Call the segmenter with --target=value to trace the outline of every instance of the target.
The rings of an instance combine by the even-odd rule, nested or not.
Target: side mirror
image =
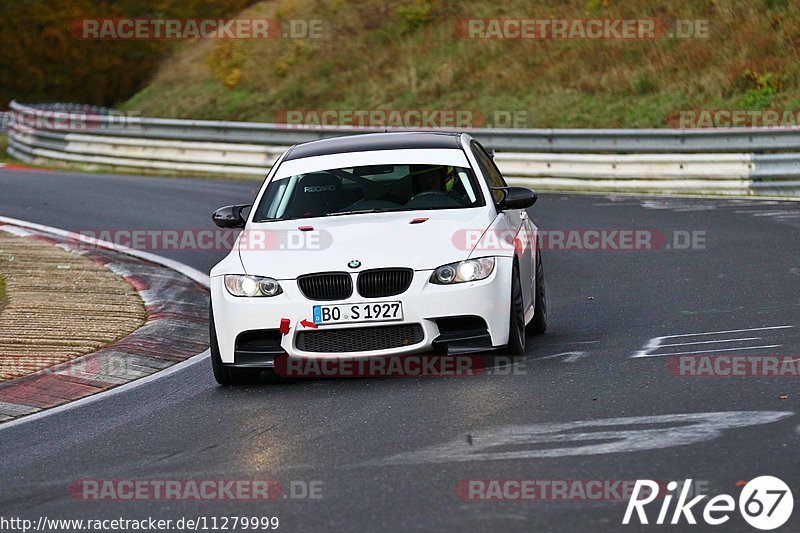
[[[500,202],[498,206],[498,210],[513,209],[525,209],[535,204],[539,196],[532,190],[522,187],[505,187],[500,189],[505,193],[504,197]]]
[[[249,205],[232,205],[219,208],[212,215],[212,220],[214,224],[221,228],[244,228],[246,221],[242,214],[243,210],[251,206]]]

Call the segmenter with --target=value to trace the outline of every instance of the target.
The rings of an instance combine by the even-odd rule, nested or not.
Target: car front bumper
[[[269,367],[275,356],[283,353],[294,357],[317,358],[357,358],[410,353],[439,352],[448,345],[471,347],[473,352],[480,347],[500,347],[508,343],[512,258],[497,257],[494,272],[485,280],[449,285],[437,285],[429,282],[432,271],[415,271],[411,284],[403,294],[382,298],[363,298],[355,290],[349,299],[321,302],[307,299],[301,292],[295,280],[280,280],[283,294],[273,297],[234,297],[225,289],[222,275],[211,277],[211,299],[220,356],[223,364],[239,366]],[[341,352],[341,346],[334,351],[303,351],[298,346],[298,335],[306,332],[328,336],[344,337],[358,333],[353,331],[337,335],[324,333],[336,330],[363,328],[383,328],[402,325],[411,326],[418,332],[413,337],[413,342],[395,347]],[[301,325],[302,321],[312,322],[313,306],[374,302],[397,301],[402,303],[403,321],[389,321],[320,325],[316,329]],[[441,332],[438,321],[446,317],[479,317],[485,321],[485,331],[465,330],[462,335],[457,331]],[[257,348],[242,348],[242,338],[256,336],[262,331],[274,340],[269,347],[256,343]],[[289,320],[288,334],[278,334],[282,320]],[[366,331],[374,337],[387,332],[397,333],[397,329]]]

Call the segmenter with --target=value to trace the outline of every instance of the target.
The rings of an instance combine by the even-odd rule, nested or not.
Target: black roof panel
[[[455,149],[461,149],[458,133],[442,132],[392,132],[354,135],[317,140],[299,144],[291,148],[284,160],[294,160],[309,157],[341,153],[382,150],[411,149],[434,149],[438,148]]]

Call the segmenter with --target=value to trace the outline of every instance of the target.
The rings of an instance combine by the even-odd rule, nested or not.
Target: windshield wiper
[[[283,221],[296,220],[306,218],[316,218],[314,217],[293,216],[295,217],[273,218],[265,218],[252,221],[255,223],[276,222]]]
[[[309,216],[300,216],[277,218],[267,218],[254,220],[255,223],[285,221],[308,218],[314,218],[345,215],[369,213],[375,213],[388,212],[391,210],[387,208],[373,208],[375,209],[354,210],[339,212],[329,213],[321,215]]]
[[[325,214],[326,217],[331,216],[336,216],[357,214],[372,213],[381,213],[391,211],[387,208],[374,208],[372,209],[356,210],[336,212],[332,213]]]

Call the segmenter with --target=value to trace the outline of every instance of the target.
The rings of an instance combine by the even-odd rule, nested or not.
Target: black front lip
[[[275,364],[275,359],[280,356],[289,354],[282,348],[278,346],[274,348],[256,351],[238,350],[234,351],[234,363],[226,363],[224,366],[236,368],[274,368]]]
[[[495,349],[492,345],[491,335],[484,329],[479,329],[441,334],[433,340],[432,345],[433,351],[445,355],[474,354],[491,352]],[[225,366],[236,368],[275,368],[275,359],[281,356],[289,356],[283,348],[277,346],[271,349],[254,351],[244,350],[235,350],[234,363],[226,363]],[[347,356],[346,352],[342,354],[343,358]],[[415,353],[419,349],[408,352]]]
[[[493,351],[491,336],[485,329],[480,329],[476,330],[462,331],[441,334],[433,340],[433,348],[447,355],[484,353]]]

